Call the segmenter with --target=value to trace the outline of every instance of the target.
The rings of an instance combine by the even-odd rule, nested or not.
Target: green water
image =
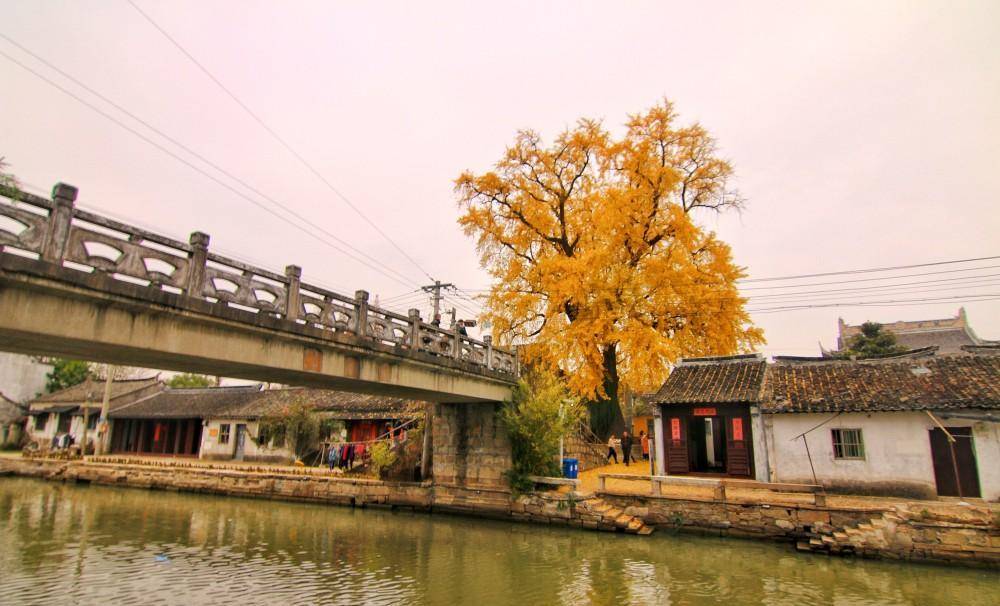
[[[647,538],[449,516],[406,513],[92,486],[72,486],[25,479],[0,478],[0,603],[5,604],[389,604],[491,605],[576,604],[1000,604],[1000,574],[993,572],[800,555],[783,545],[673,535],[663,531]]]

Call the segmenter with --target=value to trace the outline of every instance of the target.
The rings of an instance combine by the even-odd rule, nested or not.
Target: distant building
[[[32,356],[4,352],[0,352],[0,392],[15,402],[24,403],[44,392],[47,379],[46,375],[51,372],[53,366],[42,362]]]
[[[962,353],[962,346],[992,345],[1000,342],[980,339],[969,324],[964,307],[959,309],[958,314],[952,318],[912,321],[904,321],[882,324],[882,329],[895,335],[898,344],[910,349],[918,349],[937,345],[941,354]],[[848,348],[851,339],[861,333],[861,325],[848,325],[842,318],[838,320],[838,349],[843,350]]]
[[[20,442],[26,417],[26,409],[0,392],[0,448],[17,447]]]
[[[104,381],[91,381],[89,385],[85,382],[54,393],[39,397],[29,402],[27,430],[29,441],[35,442],[42,450],[51,447],[55,438],[69,434],[76,445],[82,445],[85,404],[88,409],[87,420],[88,442],[96,443],[97,432],[104,391]],[[113,381],[109,407],[113,411],[164,389],[163,383],[157,377],[138,379]]]
[[[776,482],[815,483],[844,492],[926,497],[941,496],[981,497],[991,501],[1000,500],[1000,346],[971,346],[958,355],[936,355],[933,347],[905,354],[865,360],[777,357],[773,364],[756,355],[681,360],[652,402],[655,408],[657,468],[659,473],[724,475]]]
[[[322,418],[339,421],[343,431],[340,440],[357,443],[368,442],[384,434],[387,429],[423,415],[424,404],[401,399],[326,390],[300,388],[264,389],[259,385],[177,389],[162,389],[130,404],[112,409],[110,416],[112,421],[111,452],[121,454],[187,456],[213,460],[233,460],[253,462],[286,463],[295,459],[289,444],[261,434],[261,420],[294,405],[301,404],[314,409]]]

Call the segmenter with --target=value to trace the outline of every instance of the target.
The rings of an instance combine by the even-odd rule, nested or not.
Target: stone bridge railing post
[[[355,294],[355,314],[356,316],[354,330],[356,335],[363,337],[367,335],[368,331],[369,299],[369,292],[362,290],[358,290]]]
[[[299,318],[301,306],[300,292],[301,276],[302,271],[301,267],[294,265],[288,265],[285,269],[285,274],[288,279],[286,297],[285,320],[295,321]]]
[[[192,252],[189,261],[189,271],[187,279],[186,295],[200,298],[202,295],[202,289],[206,274],[207,256],[210,239],[209,235],[202,232],[193,232],[189,238],[189,242],[192,247]]]
[[[462,345],[461,336],[457,328],[453,326],[451,330],[452,338],[453,338],[452,357],[456,358],[456,359],[461,357],[461,353]]]
[[[412,351],[417,351],[420,349],[421,333],[421,319],[419,309],[412,308],[408,310],[410,347]]]
[[[53,207],[49,216],[48,229],[42,250],[41,258],[46,261],[61,265],[64,257],[66,247],[68,242],[73,213],[74,204],[78,194],[78,188],[60,182],[54,186],[52,194]]]
[[[488,370],[493,368],[493,352],[492,335],[486,335],[482,338],[487,347],[486,350],[485,364]]]

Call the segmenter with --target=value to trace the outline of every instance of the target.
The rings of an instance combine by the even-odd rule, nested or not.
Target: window
[[[47,424],[49,414],[45,413],[36,416],[35,418],[34,429],[37,431],[44,431]]]
[[[228,444],[230,439],[230,424],[220,424],[219,441],[220,444]]]
[[[832,438],[834,455],[835,459],[864,459],[865,455],[861,429],[832,429]]]

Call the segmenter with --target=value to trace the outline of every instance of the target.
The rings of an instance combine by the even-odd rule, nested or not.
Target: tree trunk
[[[619,392],[620,382],[617,369],[617,346],[613,344],[603,349],[603,369],[604,373],[603,384],[605,395],[587,404],[590,412],[590,423],[591,429],[602,441],[606,441],[612,433],[619,435],[624,428],[624,420],[619,399]]]

